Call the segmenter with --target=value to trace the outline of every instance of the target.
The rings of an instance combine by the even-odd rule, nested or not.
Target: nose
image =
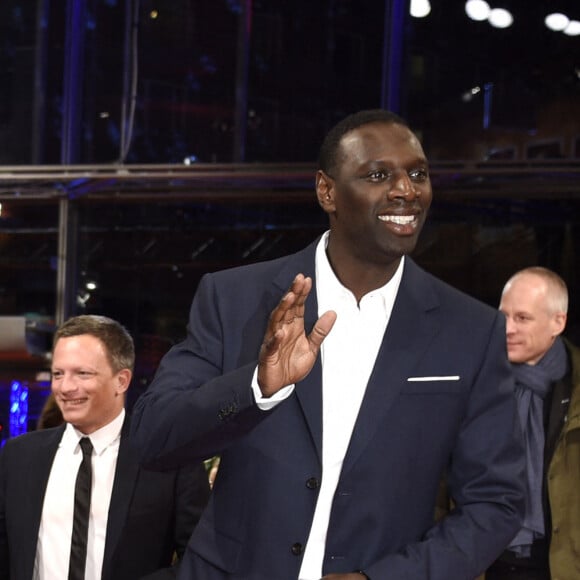
[[[57,387],[61,392],[66,393],[76,390],[76,385],[74,380],[72,376],[66,373],[59,378]]]
[[[506,335],[512,335],[515,331],[515,325],[512,318],[506,316]]]
[[[396,175],[393,186],[389,192],[389,198],[394,199],[398,198],[398,197],[415,199],[419,194],[415,188],[414,185],[406,171],[399,171]]]

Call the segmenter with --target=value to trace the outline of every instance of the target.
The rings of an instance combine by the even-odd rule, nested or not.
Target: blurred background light
[[[564,14],[555,12],[557,13],[552,13],[546,16],[545,21],[544,21],[547,28],[554,31],[563,31],[568,25],[570,21],[568,17]]]
[[[513,21],[513,17],[510,12],[505,9],[499,8],[495,8],[491,10],[488,19],[489,23],[493,26],[497,28],[506,28],[512,25]]]
[[[569,36],[576,36],[580,35],[580,21],[575,20],[571,20],[564,30],[563,29],[564,34],[568,35]]]
[[[488,19],[491,10],[489,4],[484,0],[468,0],[465,5],[465,11],[469,18],[476,21],[484,21]]]
[[[20,381],[15,380],[11,382],[10,397],[10,410],[9,414],[10,426],[10,438],[24,433],[27,431],[28,409],[28,387]]]
[[[411,0],[410,7],[410,13],[412,17],[418,18],[422,18],[428,16],[431,11],[431,6],[429,0]]]

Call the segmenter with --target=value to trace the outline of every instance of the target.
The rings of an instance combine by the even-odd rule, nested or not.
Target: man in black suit
[[[124,410],[125,395],[131,380],[135,357],[133,341],[127,331],[116,321],[100,316],[78,316],[67,321],[55,333],[52,362],[52,390],[65,421],[61,427],[32,432],[9,440],[0,454],[0,577],[4,580],[47,580],[68,578],[77,473],[81,462],[80,439],[88,437],[92,445],[91,459],[92,479],[84,580],[129,580],[146,578],[150,580],[175,577],[174,560],[181,555],[208,499],[209,488],[205,470],[200,462],[179,470],[161,472],[147,471],[139,467],[128,437],[130,421]]]

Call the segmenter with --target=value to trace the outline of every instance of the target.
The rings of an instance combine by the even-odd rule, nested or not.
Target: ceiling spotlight
[[[411,0],[410,5],[410,13],[412,17],[418,18],[422,18],[427,16],[431,11],[431,6],[429,0]]]
[[[465,11],[469,18],[476,21],[483,21],[487,20],[491,10],[489,4],[484,0],[468,0],[465,5]]]
[[[563,29],[563,33],[569,36],[579,36],[580,34],[580,21],[575,20],[571,20],[564,30]]]
[[[510,12],[504,9],[500,8],[493,8],[490,13],[488,20],[491,25],[497,28],[506,28],[510,26],[513,22],[513,18]]]
[[[568,25],[570,21],[568,17],[564,14],[560,13],[552,13],[547,15],[544,22],[547,28],[553,31],[563,31]]]

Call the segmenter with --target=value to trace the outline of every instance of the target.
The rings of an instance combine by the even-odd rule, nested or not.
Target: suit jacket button
[[[309,489],[313,490],[318,488],[319,486],[319,482],[317,478],[313,477],[310,477],[306,482],[306,487]]]
[[[293,555],[297,556],[302,554],[303,548],[302,544],[300,543],[294,543],[291,548],[291,551]]]

